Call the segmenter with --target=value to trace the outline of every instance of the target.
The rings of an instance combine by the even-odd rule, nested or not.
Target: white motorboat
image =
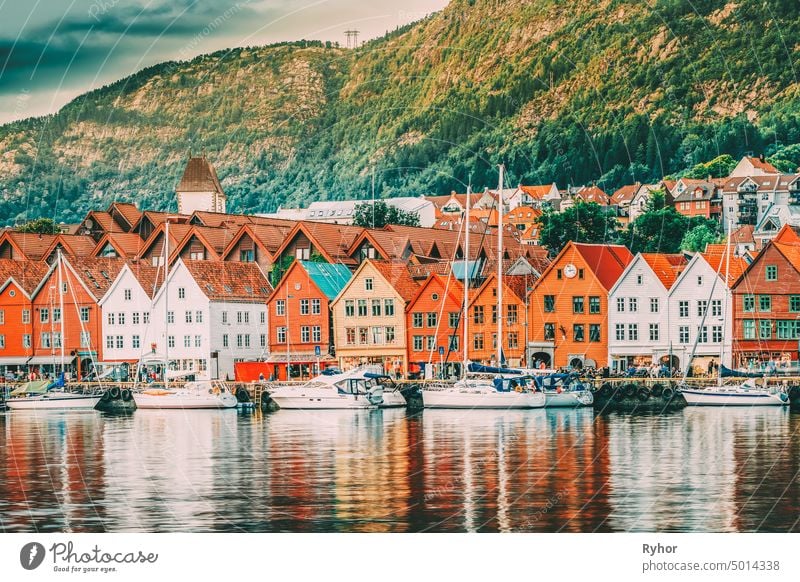
[[[49,391],[43,394],[39,394],[14,398],[10,398],[4,402],[10,410],[38,410],[40,409],[49,410],[61,409],[66,410],[93,410],[101,398],[103,394],[84,394],[59,391]]]
[[[535,376],[534,381],[537,387],[544,391],[546,402],[545,406],[549,408],[572,408],[592,405],[594,401],[593,395],[589,388],[578,380],[574,375],[552,373],[547,375]]]
[[[282,409],[353,409],[376,408],[384,403],[384,388],[375,378],[376,374],[364,371],[361,367],[344,373],[329,375],[323,374],[300,386],[280,386],[269,392],[271,399]]]
[[[544,393],[533,390],[513,378],[504,377],[487,378],[485,374],[467,374],[465,378],[450,386],[429,386],[422,389],[423,406],[427,408],[494,409],[523,409],[544,408],[546,401]]]
[[[740,384],[716,386],[705,388],[698,388],[683,386],[679,390],[689,406],[781,406],[788,405],[789,398],[786,392],[778,388],[758,387],[753,380],[748,380]]]
[[[238,401],[236,397],[230,390],[225,383],[217,380],[187,382],[183,387],[170,388],[148,388],[141,391],[133,391],[133,397],[137,409],[229,409],[237,407]]]

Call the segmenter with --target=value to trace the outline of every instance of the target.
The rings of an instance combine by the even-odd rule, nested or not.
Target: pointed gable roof
[[[112,216],[119,225],[121,219],[126,224],[120,224],[120,226],[128,233],[140,219],[142,212],[137,208],[135,204],[120,202],[113,202],[107,210],[107,213]]]
[[[213,166],[204,155],[200,157],[191,157],[187,163],[184,173],[176,190],[178,192],[215,192],[225,195],[216,172]]]
[[[106,233],[98,242],[92,252],[91,256],[101,257],[104,249],[109,245],[115,249],[119,257],[124,258],[132,258],[138,256],[145,244],[138,234],[130,233]]]
[[[153,299],[159,290],[164,278],[163,267],[153,267],[145,262],[134,259],[124,260],[122,267],[117,274],[112,283],[104,293],[98,303],[102,305],[117,286],[120,285],[125,273],[130,273],[133,278],[137,280],[142,289],[150,299]]]
[[[620,205],[631,202],[641,187],[641,182],[637,182],[630,185],[625,185],[615,191],[611,196],[610,202],[613,204]]]
[[[334,299],[346,285],[352,275],[349,269],[345,265],[306,261],[297,261],[306,272],[311,280],[324,295],[330,300]]]
[[[701,256],[715,272],[719,272],[719,276],[724,280],[725,276],[727,260],[727,245],[722,244],[716,245],[707,245],[706,252],[700,254]],[[727,284],[729,288],[733,288],[739,279],[748,267],[748,263],[743,257],[735,256],[735,246],[731,244],[730,251],[731,255],[730,258]]]
[[[611,289],[619,278],[629,263],[633,260],[633,256],[625,246],[617,245],[574,243],[570,242],[567,246],[572,245],[582,257],[599,282],[607,291]]]
[[[47,249],[44,254],[44,258],[49,259],[56,250],[59,246],[65,254],[71,256],[91,256],[96,246],[95,240],[91,236],[85,235],[78,235],[58,234],[53,240]]]
[[[2,291],[8,284],[12,282],[24,293],[29,297],[41,282],[47,273],[49,269],[47,264],[40,261],[0,259],[0,291]]]
[[[451,275],[441,275],[432,271],[420,285],[412,298],[406,305],[406,312],[409,312],[414,305],[419,299],[433,283],[438,283],[453,301],[459,303],[463,301],[463,284]]]
[[[401,298],[407,303],[413,298],[419,286],[415,280],[411,277],[407,263],[399,261],[384,261],[368,260],[367,263],[384,278],[389,285],[391,285]]]
[[[11,245],[21,256],[21,260],[34,260],[39,261],[47,257],[47,252],[53,242],[59,235],[32,233],[23,233],[11,230],[6,230],[0,237],[0,246],[5,242]]]
[[[208,261],[199,260],[187,261],[179,260],[180,264],[189,272],[204,294],[212,301],[246,302],[265,303],[273,291],[264,273],[256,263]]]
[[[682,254],[646,253],[640,253],[641,258],[648,264],[653,272],[659,279],[666,290],[669,290],[686,267],[688,263],[688,259]]]
[[[96,301],[100,301],[111,287],[125,264],[125,260],[118,258],[74,257],[63,256],[64,268],[69,269],[83,287]],[[33,297],[44,287],[47,281],[57,269],[58,263],[56,260],[50,268],[45,276],[32,294]]]

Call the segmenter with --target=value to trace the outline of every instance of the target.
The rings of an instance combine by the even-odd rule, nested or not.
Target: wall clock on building
[[[567,264],[564,268],[564,273],[567,278],[573,278],[575,277],[577,273],[577,269],[575,265],[570,263],[571,264]]]

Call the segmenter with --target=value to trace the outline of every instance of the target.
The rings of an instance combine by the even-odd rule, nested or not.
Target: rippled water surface
[[[444,531],[800,531],[800,442],[800,415],[781,409],[758,409],[691,409],[665,416],[596,415],[592,410],[503,412],[427,410],[417,415],[402,410],[297,412],[281,411],[269,415],[202,411],[138,411],[130,416],[112,416],[94,412],[0,412],[0,526],[3,531],[75,532],[92,531],[355,531],[367,532]]]

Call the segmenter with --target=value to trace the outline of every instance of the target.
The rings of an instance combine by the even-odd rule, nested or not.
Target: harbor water
[[[140,410],[128,416],[94,412],[20,411],[0,413],[0,526],[3,532],[340,532],[625,532],[630,531],[787,532],[800,530],[800,415],[779,407],[746,409],[689,409],[664,415],[597,414],[592,410],[473,411],[427,410],[417,414],[399,410],[244,413],[234,411],[174,411]]]

